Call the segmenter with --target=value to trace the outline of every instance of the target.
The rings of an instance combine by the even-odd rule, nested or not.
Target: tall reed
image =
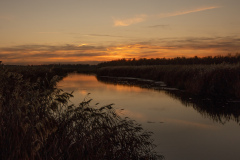
[[[129,119],[123,119],[117,115],[111,104],[103,107],[91,106],[91,99],[86,99],[77,106],[68,104],[69,100],[72,96],[72,93],[67,93],[56,87],[56,83],[61,79],[57,76],[53,76],[50,80],[48,76],[37,78],[35,81],[30,78],[25,79],[23,75],[19,73],[9,71],[0,66],[0,159],[37,159],[81,159],[85,160],[102,159],[160,159],[164,158],[153,151],[154,146],[150,137],[152,133],[144,131],[140,125]]]
[[[168,65],[146,66],[128,66],[106,67],[100,68],[97,75],[100,76],[130,77],[135,77],[139,78],[150,79],[160,81],[164,81],[167,85],[178,88],[197,95],[206,96],[214,98],[240,98],[240,64],[226,64],[222,64],[210,65]]]

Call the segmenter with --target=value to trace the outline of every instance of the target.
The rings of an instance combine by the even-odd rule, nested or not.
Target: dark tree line
[[[240,63],[240,54],[237,54],[233,56],[230,54],[226,56],[215,56],[199,57],[197,56],[188,58],[184,57],[168,58],[153,58],[149,59],[145,58],[138,59],[132,58],[134,59],[122,59],[105,62],[98,64],[98,67],[115,66],[132,66],[151,65],[186,65],[203,64],[207,65],[212,64],[217,64],[226,63],[233,64]]]
[[[26,66],[20,65],[4,65],[9,71],[16,72],[16,71],[19,72],[24,75],[28,74],[36,70],[37,70],[37,73],[42,72],[41,76],[47,72],[45,71],[50,69],[53,72],[58,74],[59,75],[63,76],[67,74],[68,73],[74,72],[83,73],[95,73],[97,68],[97,66],[96,65],[82,64],[49,64],[47,65],[30,65]],[[26,70],[31,70],[28,72],[26,72]],[[0,63],[1,65],[1,60]]]

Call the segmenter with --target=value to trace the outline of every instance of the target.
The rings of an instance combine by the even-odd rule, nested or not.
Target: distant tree
[[[166,58],[152,58],[148,59],[146,58],[134,59],[136,58],[130,59],[125,59],[125,58],[117,60],[110,61],[101,63],[97,65],[98,67],[99,68],[109,66],[133,66],[152,65],[187,65],[206,64],[204,65],[217,64],[226,63],[233,64],[240,63],[240,54],[238,53],[234,56],[230,54],[229,54],[225,56],[213,56],[215,57],[210,56],[199,58],[201,57],[196,56],[187,58],[183,56],[184,57]]]

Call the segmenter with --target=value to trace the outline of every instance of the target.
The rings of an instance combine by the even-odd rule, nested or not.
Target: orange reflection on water
[[[111,84],[106,84],[108,89],[113,88],[115,90],[117,90],[119,92],[143,92],[143,89],[138,87],[131,86],[117,85],[119,84],[115,85]]]
[[[69,92],[70,91],[74,90],[75,91],[80,89],[80,87],[82,91],[82,87],[87,88],[96,88],[100,86],[98,85],[100,84],[96,83],[96,77],[91,75],[80,75],[76,73],[77,74],[72,73],[74,74],[70,74],[66,77],[60,82],[59,81],[58,86],[63,86],[64,88],[68,88]]]
[[[122,110],[120,109],[116,109],[116,113],[121,116],[126,117],[131,117],[131,119],[145,121],[147,120],[146,116],[142,114],[139,112],[134,112],[126,109]]]
[[[73,82],[86,81],[90,82],[91,81],[96,81],[96,77],[95,77],[91,75],[86,75],[82,74],[80,77],[79,74],[70,74],[70,75],[66,77],[63,79],[64,81]]]
[[[212,125],[201,123],[194,122],[178,119],[166,119],[163,121],[167,122],[172,123],[183,126],[189,126],[194,128],[209,129],[217,129],[217,127]]]

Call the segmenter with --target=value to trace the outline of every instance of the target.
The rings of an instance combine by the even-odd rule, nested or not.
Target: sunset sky
[[[58,63],[86,63],[95,64],[99,62],[123,58],[168,58],[180,56],[181,57],[226,55],[230,53],[233,55],[240,52],[240,0],[149,0],[0,0],[0,60],[5,64],[35,64]]]

